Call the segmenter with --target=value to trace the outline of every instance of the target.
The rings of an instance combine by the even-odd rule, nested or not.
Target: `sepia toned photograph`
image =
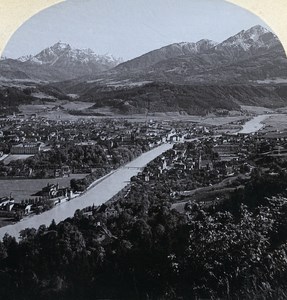
[[[224,0],[66,0],[42,10],[26,20],[13,34],[3,50],[0,62],[0,299],[11,300],[120,300],[287,299],[287,58],[282,43],[272,28],[254,13]]]

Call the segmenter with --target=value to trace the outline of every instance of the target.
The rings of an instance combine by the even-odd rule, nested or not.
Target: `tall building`
[[[10,153],[13,154],[20,154],[27,155],[32,154],[30,155],[36,154],[40,152],[40,143],[21,143],[23,144],[13,145],[11,148]]]

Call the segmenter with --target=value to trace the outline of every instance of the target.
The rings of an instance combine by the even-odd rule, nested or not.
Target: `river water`
[[[118,169],[109,176],[108,176],[92,187],[82,195],[76,198],[75,198],[39,215],[28,217],[17,223],[0,228],[0,240],[7,233],[17,238],[18,239],[20,231],[26,228],[37,228],[44,223],[48,227],[54,219],[57,223],[69,217],[72,217],[77,209],[82,209],[88,206],[103,204],[115,195],[129,183],[131,177],[136,175],[140,172],[140,168],[144,167],[151,161],[164,152],[172,148],[173,144],[163,144],[143,154],[142,155],[126,165]]]
[[[267,118],[271,116],[269,115],[260,115],[253,118],[249,121],[244,124],[243,127],[238,133],[249,134],[247,133],[252,133],[256,132],[264,127],[264,125],[262,122]]]
[[[173,145],[166,143],[143,154],[142,155],[126,165],[118,169],[110,175],[101,180],[95,185],[90,188],[87,192],[80,196],[53,208],[50,210],[39,215],[28,217],[17,223],[0,228],[0,240],[7,233],[18,238],[20,231],[26,228],[37,228],[44,223],[48,227],[54,219],[57,223],[64,220],[69,217],[72,217],[77,209],[82,209],[88,206],[103,204],[115,195],[129,183],[131,177],[137,175],[142,167],[146,166],[151,161],[167,150],[172,148]],[[271,115],[259,115],[244,124],[243,129],[238,132],[240,133],[253,133],[259,130],[264,126],[262,122]]]

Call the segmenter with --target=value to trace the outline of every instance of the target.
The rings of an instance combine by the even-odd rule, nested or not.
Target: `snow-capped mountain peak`
[[[266,33],[269,33],[270,31],[264,27],[260,25],[256,25],[245,31],[247,34],[251,34],[258,35],[258,36]]]
[[[25,55],[27,56],[22,56],[17,59],[18,61],[25,62],[30,60],[34,57],[31,55]]]
[[[203,52],[207,51],[212,48],[216,46],[218,43],[207,39],[203,39],[195,43],[191,42],[182,42],[177,44],[173,44],[171,45],[176,45],[180,47],[185,53],[183,54],[189,54],[194,53],[194,54]],[[187,49],[189,52],[189,53],[186,51]]]
[[[251,49],[255,50],[258,49],[268,49],[274,46],[278,45],[279,41],[277,37],[273,33],[267,29],[259,25],[257,25],[247,30],[243,30],[237,34],[229,38],[221,43],[215,47],[216,50],[227,49],[233,48],[233,49],[237,48],[239,50],[247,51]]]
[[[89,49],[76,49],[72,48],[69,44],[59,41],[52,46],[45,49],[40,52],[34,56],[30,56],[22,57],[17,60],[24,62],[28,62],[40,65],[54,66],[54,65],[67,67],[72,66],[76,66],[92,64],[103,65],[107,68],[113,67],[122,62],[122,59],[118,58],[118,59],[109,54],[105,55],[100,55],[96,54],[93,50]]]
[[[60,51],[67,50],[71,50],[71,46],[70,45],[66,43],[63,43],[60,41],[58,42],[51,47],[52,49]]]
[[[39,74],[41,78],[45,78],[64,79],[69,79],[99,73],[110,69],[122,62],[122,58],[116,58],[109,54],[102,55],[96,54],[92,49],[79,49],[73,48],[70,44],[59,41],[53,45],[44,49],[36,55],[22,56],[16,60],[22,62],[24,68],[29,69],[34,74]],[[48,74],[47,76],[42,74]]]
[[[214,41],[207,39],[203,39],[201,40],[196,43],[198,51],[199,52],[204,52],[209,50],[213,48],[217,45],[218,45],[218,43]]]

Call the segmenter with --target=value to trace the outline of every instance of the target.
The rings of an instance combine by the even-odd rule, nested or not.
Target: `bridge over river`
[[[138,174],[148,163],[167,150],[172,148],[173,144],[163,144],[143,154],[131,162],[105,176],[94,183],[90,187],[85,193],[76,198],[57,206],[52,209],[41,214],[28,217],[17,223],[0,228],[0,238],[1,240],[6,232],[12,236],[15,236],[18,240],[20,231],[26,228],[37,228],[44,223],[48,227],[54,219],[57,223],[69,217],[72,217],[77,209],[82,209],[88,206],[96,205],[100,205],[106,202],[126,186],[132,177]]]
[[[141,171],[145,168],[143,167],[139,167],[135,166],[129,167],[131,166],[124,166],[121,168],[127,169],[131,169],[129,170],[133,169],[136,170]]]
[[[173,144],[165,143],[143,154],[131,162],[105,176],[94,183],[90,187],[84,194],[70,201],[57,206],[50,210],[39,215],[28,217],[17,223],[0,228],[0,240],[7,233],[18,238],[20,231],[26,228],[37,228],[44,223],[47,226],[51,224],[53,218],[57,223],[69,217],[72,217],[77,209],[82,209],[88,206],[96,205],[101,205],[110,199],[127,185],[132,177],[136,175],[151,161],[169,149],[173,148]],[[262,122],[269,116],[265,115],[254,117],[254,118],[246,123],[240,133],[252,133],[261,129],[263,125]]]

